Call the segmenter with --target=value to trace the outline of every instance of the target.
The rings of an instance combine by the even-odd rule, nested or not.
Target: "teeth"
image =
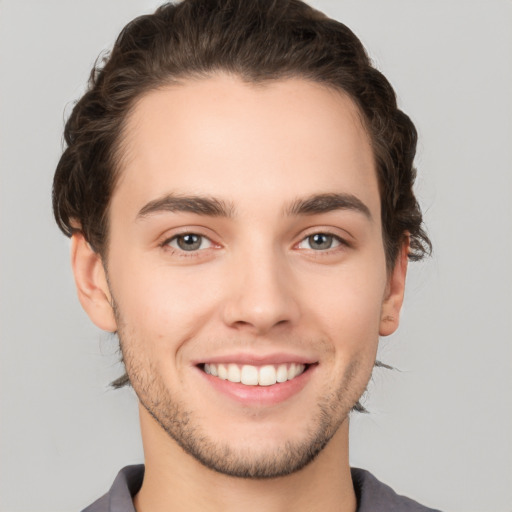
[[[260,368],[258,378],[258,384],[261,386],[268,386],[276,384],[277,380],[276,371],[275,367],[271,365],[267,365]]]
[[[283,364],[281,365],[279,365],[279,366],[276,373],[276,381],[282,383],[280,382],[284,382],[289,379],[288,378],[288,374],[287,365]]]
[[[258,385],[258,370],[255,366],[243,365],[241,372],[241,383],[247,385]]]
[[[296,373],[295,374],[296,368],[294,363],[293,363],[289,366],[288,370],[287,375],[288,380],[292,379],[295,377]]]
[[[231,382],[237,383],[241,381],[241,372],[239,368],[236,364],[229,364],[228,366],[227,375],[227,379]]]
[[[229,364],[204,364],[204,371],[209,374],[231,382],[252,386],[260,385],[261,386],[269,386],[291,380],[304,372],[305,368],[305,364],[293,363],[289,364],[257,366],[247,365],[240,366],[236,364],[231,363]]]
[[[225,365],[221,364],[217,366],[218,377],[224,380],[227,380],[228,376],[228,371]],[[213,368],[211,367],[216,365],[210,365],[210,369]],[[213,372],[210,373],[213,375]]]

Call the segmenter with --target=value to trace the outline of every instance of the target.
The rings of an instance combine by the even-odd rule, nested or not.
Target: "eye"
[[[191,252],[209,248],[212,247],[212,242],[205,236],[192,233],[187,233],[178,235],[169,240],[166,244],[172,248],[184,251]]]
[[[334,235],[326,233],[315,233],[305,238],[298,244],[298,248],[303,249],[311,249],[317,251],[321,251],[331,249],[339,246],[342,244],[342,240],[338,237]]]

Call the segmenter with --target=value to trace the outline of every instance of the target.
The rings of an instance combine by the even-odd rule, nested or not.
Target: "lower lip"
[[[309,365],[306,370],[300,375],[289,381],[268,386],[250,386],[239,383],[234,383],[208,374],[198,367],[197,369],[200,373],[213,388],[217,391],[244,405],[260,405],[269,406],[281,403],[289,399],[300,392],[305,386],[311,377],[317,365]]]

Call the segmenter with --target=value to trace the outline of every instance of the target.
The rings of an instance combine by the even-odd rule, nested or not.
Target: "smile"
[[[234,383],[240,383],[249,386],[270,386],[292,380],[302,374],[306,369],[307,365],[299,363],[293,363],[274,365],[252,366],[254,365],[240,365],[232,363],[217,364],[207,363],[203,368],[206,374]]]

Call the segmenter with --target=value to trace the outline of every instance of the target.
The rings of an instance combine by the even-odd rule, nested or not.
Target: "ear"
[[[102,260],[99,254],[94,251],[84,237],[83,233],[76,233],[72,235],[71,256],[71,262],[77,289],[78,297],[83,308],[96,326],[106,331],[115,332],[117,329],[112,303],[112,299],[110,293]]]
[[[385,295],[381,310],[381,317],[379,334],[382,336],[387,336],[395,332],[399,325],[399,318],[404,296],[408,260],[409,246],[409,238],[407,237],[402,246],[392,271],[388,278]]]

